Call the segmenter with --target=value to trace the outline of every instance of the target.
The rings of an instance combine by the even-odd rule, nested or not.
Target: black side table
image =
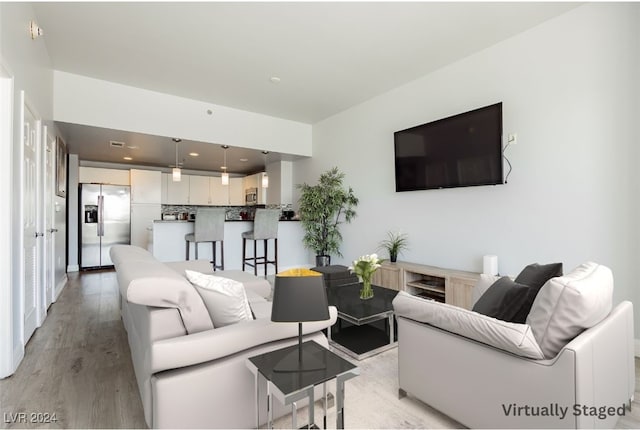
[[[325,287],[330,287],[351,284],[359,282],[357,275],[351,273],[347,267],[342,265],[330,265],[328,266],[323,266],[313,267],[312,270],[322,273]]]
[[[303,352],[305,357],[311,357],[316,363],[320,363],[322,368],[318,370],[281,372],[275,370],[281,363],[292,355],[297,357],[298,351],[298,344],[248,358],[246,364],[255,376],[256,400],[256,429],[260,426],[259,410],[260,398],[259,387],[266,381],[267,411],[267,428],[273,428],[273,395],[284,405],[292,404],[292,428],[297,428],[297,401],[308,398],[309,406],[309,428],[314,424],[314,387],[336,378],[336,429],[344,429],[344,382],[358,375],[360,371],[358,367],[327,349],[314,341],[307,341],[302,344]],[[324,427],[326,429],[326,385],[323,390],[325,394]]]

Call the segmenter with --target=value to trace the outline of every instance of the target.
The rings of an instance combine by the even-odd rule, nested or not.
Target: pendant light
[[[264,155],[265,172],[263,173],[262,178],[262,188],[268,188],[269,184],[269,180],[268,176],[266,172],[267,162],[267,157],[268,151],[262,151],[262,152]]]
[[[223,145],[222,147],[224,150],[224,165],[220,167],[224,170],[223,171],[221,175],[221,181],[222,185],[228,185],[229,183],[229,175],[227,171],[226,172],[227,166],[227,162],[226,155],[227,149],[230,147],[227,145]]]
[[[181,170],[179,166],[178,157],[178,145],[180,141],[181,143],[181,139],[177,138],[175,138],[171,139],[175,142],[176,150],[176,161],[174,166],[172,170],[172,178],[173,182],[180,182],[181,180]]]

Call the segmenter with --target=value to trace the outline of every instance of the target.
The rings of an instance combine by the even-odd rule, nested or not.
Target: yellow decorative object
[[[296,268],[290,269],[279,273],[275,276],[282,277],[295,277],[318,276],[322,276],[322,274],[313,270],[305,268]]]

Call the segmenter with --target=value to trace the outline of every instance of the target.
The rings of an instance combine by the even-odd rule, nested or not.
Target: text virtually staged
[[[617,416],[618,417],[626,415],[626,407],[623,403],[621,406],[590,406],[579,404],[575,404],[571,406],[564,406],[558,403],[551,403],[547,405],[526,405],[514,403],[500,405],[505,416],[548,417],[558,417],[562,419],[581,416],[592,417],[603,420],[609,417]]]

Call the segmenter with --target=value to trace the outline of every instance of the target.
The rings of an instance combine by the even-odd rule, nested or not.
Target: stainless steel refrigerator
[[[130,187],[119,185],[93,184],[80,184],[80,265],[81,269],[113,266],[109,253],[111,246],[118,244],[130,244]]]

